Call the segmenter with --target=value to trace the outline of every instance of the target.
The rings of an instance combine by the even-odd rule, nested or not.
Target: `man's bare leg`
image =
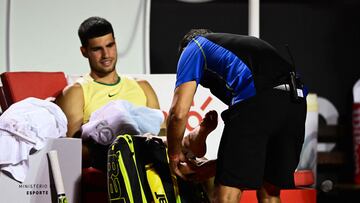
[[[217,185],[215,189],[213,200],[214,203],[239,203],[241,198],[242,192],[239,188],[232,187],[221,185]]]
[[[218,121],[218,115],[216,111],[212,110],[212,111],[207,112],[203,120],[200,125],[193,130],[186,136],[184,137],[183,142],[183,147],[188,150],[190,150],[193,154],[194,156],[199,158],[204,156],[206,152],[206,139],[209,134],[217,127]]]
[[[265,182],[262,187],[258,190],[257,191],[257,198],[259,203],[279,203],[281,202],[280,197],[280,189],[277,187],[269,183]]]

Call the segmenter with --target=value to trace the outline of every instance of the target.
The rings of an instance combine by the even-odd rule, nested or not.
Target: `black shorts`
[[[294,188],[294,179],[293,174],[298,164],[304,138],[305,130],[306,106],[305,98],[298,103],[291,102],[289,94],[291,92],[280,90],[272,89],[234,105],[222,113],[222,117],[224,121],[225,125],[218,152],[217,171],[215,181],[218,184],[245,189],[258,189],[265,181],[281,188]]]

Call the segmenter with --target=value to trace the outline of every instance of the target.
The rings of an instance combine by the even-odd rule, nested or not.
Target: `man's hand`
[[[180,177],[185,180],[187,180],[187,176],[194,173],[194,171],[192,170],[190,165],[188,165],[185,155],[182,153],[174,155],[169,155],[169,166],[172,173]]]

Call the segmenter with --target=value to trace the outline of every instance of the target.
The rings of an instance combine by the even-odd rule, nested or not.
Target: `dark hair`
[[[208,29],[191,29],[188,33],[184,35],[183,39],[181,40],[179,44],[179,48],[178,50],[179,54],[181,54],[183,50],[188,44],[191,40],[197,36],[202,36],[208,33],[212,33],[212,31]]]
[[[106,20],[106,19],[99,17],[90,17],[82,22],[78,30],[78,35],[80,39],[82,46],[87,46],[88,44],[88,40],[92,38],[98,37],[111,33],[114,37],[114,32],[111,23]]]

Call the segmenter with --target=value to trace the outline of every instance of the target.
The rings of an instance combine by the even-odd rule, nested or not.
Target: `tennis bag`
[[[210,202],[205,191],[200,183],[195,183],[183,180],[172,175],[169,168],[167,154],[165,144],[158,138],[147,139],[146,137],[125,135],[120,135],[109,148],[108,153],[108,167],[107,171],[108,181],[108,189],[109,201],[113,203],[176,203],[208,203]]]

